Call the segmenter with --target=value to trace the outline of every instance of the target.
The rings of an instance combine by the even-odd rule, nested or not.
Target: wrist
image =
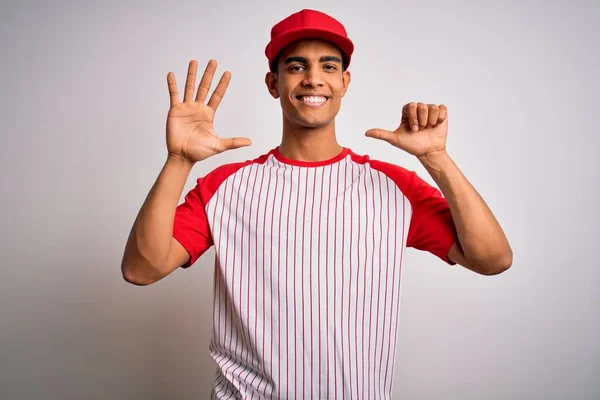
[[[417,157],[423,166],[428,169],[440,170],[451,161],[450,157],[446,150],[438,150],[440,151],[435,151],[421,155]]]
[[[169,153],[167,157],[166,164],[167,164],[175,168],[178,168],[186,170],[189,172],[193,167],[196,164],[180,155]]]

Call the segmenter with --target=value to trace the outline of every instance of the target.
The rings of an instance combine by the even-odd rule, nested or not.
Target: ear
[[[347,70],[343,72],[342,81],[343,81],[342,98],[346,93],[347,91],[351,81],[351,75],[349,71]]]
[[[272,72],[268,72],[265,77],[265,83],[269,92],[273,98],[277,99],[280,95],[278,89],[278,75]]]

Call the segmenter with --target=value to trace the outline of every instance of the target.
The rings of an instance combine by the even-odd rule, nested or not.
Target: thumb
[[[370,129],[365,132],[365,136],[374,138],[382,140],[389,142],[391,141],[394,134],[393,132],[387,130],[376,128],[372,128],[374,129]]]
[[[242,147],[250,146],[252,143],[249,138],[241,137],[234,137],[232,138],[224,138],[220,139],[219,144],[219,149],[221,152],[223,151],[235,149]]]

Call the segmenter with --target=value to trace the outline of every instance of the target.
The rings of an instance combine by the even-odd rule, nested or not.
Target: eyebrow
[[[285,59],[284,64],[289,64],[293,62],[308,63],[308,62],[307,58],[303,57],[296,56],[292,56]],[[318,60],[322,63],[327,62],[336,62],[340,64],[342,63],[341,59],[339,57],[330,55],[328,56],[323,56]]]

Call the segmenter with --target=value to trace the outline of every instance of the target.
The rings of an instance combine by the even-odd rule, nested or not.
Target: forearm
[[[427,156],[419,157],[419,160],[432,177],[448,202],[456,228],[460,245],[465,258],[471,267],[481,272],[500,271],[508,268],[512,262],[512,251],[504,232],[493,214],[483,199],[466,178],[446,151]]]
[[[146,198],[133,225],[125,250],[122,264],[123,276],[132,276],[144,274],[155,274],[162,267],[168,256],[173,236],[173,226],[177,205],[193,164],[182,159],[172,157],[168,157],[158,177]]]

